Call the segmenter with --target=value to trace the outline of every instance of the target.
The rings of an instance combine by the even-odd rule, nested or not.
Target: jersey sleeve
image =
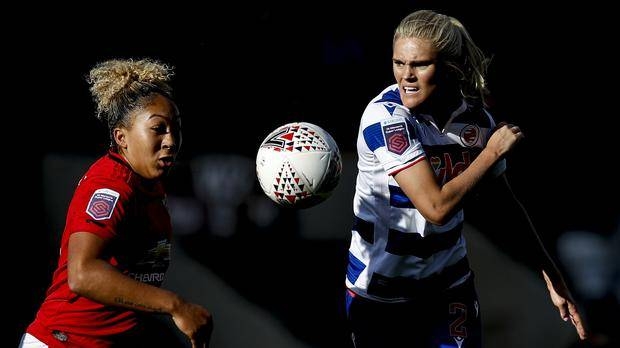
[[[96,177],[94,178],[83,178],[80,182],[77,187],[70,205],[67,220],[66,232],[70,234],[76,232],[90,232],[104,239],[108,239],[114,237],[117,233],[119,225],[127,213],[130,199],[132,192],[128,185],[119,182],[105,177]]]
[[[408,112],[399,105],[387,103],[376,103],[368,106],[362,117],[361,125],[364,141],[369,150],[372,151],[385,170],[390,175],[394,175],[400,171],[424,160],[425,154],[421,143],[417,137],[416,129]]]
[[[495,163],[493,167],[489,169],[489,175],[493,177],[498,177],[502,175],[507,169],[506,160],[503,158],[496,163]],[[485,109],[484,112],[488,118],[490,123],[489,131],[487,132],[484,141],[484,145],[485,147],[494,131],[497,125],[491,114]]]

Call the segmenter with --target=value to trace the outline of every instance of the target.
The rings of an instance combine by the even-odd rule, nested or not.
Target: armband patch
[[[405,121],[397,121],[399,122],[382,123],[382,130],[387,150],[398,155],[402,155],[411,145],[409,137],[409,133]]]
[[[96,190],[91,197],[86,210],[87,213],[96,220],[100,220],[109,219],[112,215],[116,204],[120,195],[119,193],[113,190],[104,188]]]

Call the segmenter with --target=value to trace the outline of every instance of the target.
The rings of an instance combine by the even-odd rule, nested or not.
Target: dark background
[[[147,5],[136,7],[105,4],[106,8],[65,8],[61,5],[12,11],[17,25],[5,26],[4,71],[10,78],[5,86],[5,140],[13,146],[5,149],[9,207],[7,221],[16,221],[15,227],[7,227],[9,246],[18,256],[6,266],[15,273],[9,307],[18,304],[11,333],[16,340],[33,316],[48,284],[57,257],[56,231],[49,231],[43,205],[42,160],[49,152],[98,156],[108,145],[107,133],[94,117],[94,107],[84,78],[93,64],[110,58],[155,57],[175,66],[177,75],[173,82],[183,117],[184,144],[180,162],[208,153],[239,154],[251,157],[266,134],[282,123],[303,120],[319,124],[336,136],[342,151],[354,151],[358,120],[367,102],[393,81],[390,62],[392,33],[401,18],[417,8],[432,8],[461,19],[481,48],[494,58],[488,76],[494,102],[491,111],[497,119],[519,123],[527,137],[509,159],[513,186],[527,206],[545,241],[552,245],[560,233],[571,228],[583,228],[605,234],[613,229],[619,215],[616,132],[618,124],[616,105],[617,56],[608,48],[617,40],[610,37],[612,23],[606,19],[604,8],[564,7],[542,10],[536,2],[495,2],[472,1],[440,5],[430,1],[406,1],[388,6],[351,4],[342,5],[307,3],[280,5],[265,3],[248,5],[234,4],[203,5],[192,8]]]

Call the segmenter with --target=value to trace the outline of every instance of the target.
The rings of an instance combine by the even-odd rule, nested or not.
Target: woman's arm
[[[478,229],[510,256],[536,271],[541,271],[552,301],[557,308],[562,319],[566,321],[571,320],[580,338],[584,339],[588,335],[581,315],[560,271],[547,251],[525,208],[514,193],[505,174],[497,178],[490,178],[481,185],[474,196],[466,204],[465,211],[466,221]]]
[[[193,344],[200,344],[209,338],[212,326],[211,314],[201,306],[186,301],[173,292],[140,282],[124,275],[100,257],[107,241],[92,233],[84,232],[76,232],[70,236],[68,246],[68,283],[71,290],[77,294],[107,305],[119,306],[135,310],[170,314],[179,329],[191,339]]]
[[[523,137],[519,127],[511,125],[503,125],[494,132],[487,145],[466,170],[442,186],[437,183],[435,175],[428,161],[424,161],[403,170],[396,174],[394,178],[405,193],[425,219],[434,224],[441,224],[445,223],[465,196],[481,179],[490,168]]]
[[[501,179],[509,196],[513,200],[514,213],[508,212],[512,218],[509,220],[511,224],[515,221],[524,221],[516,226],[524,226],[529,232],[532,248],[527,250],[534,253],[538,261],[553,304],[557,307],[561,317],[564,321],[570,320],[574,326],[580,338],[585,339],[587,335],[584,323],[577,308],[576,303],[561,273],[548,253],[525,208],[515,195],[505,174]]]

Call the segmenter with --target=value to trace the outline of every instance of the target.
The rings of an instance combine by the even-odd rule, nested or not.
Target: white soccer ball
[[[339,181],[342,170],[342,161],[338,147],[331,135],[319,126],[305,122],[294,122],[279,127],[268,135],[261,144],[257,153],[256,164],[257,177],[264,192],[270,199],[282,206],[297,208],[308,208],[326,200],[332,193]]]

